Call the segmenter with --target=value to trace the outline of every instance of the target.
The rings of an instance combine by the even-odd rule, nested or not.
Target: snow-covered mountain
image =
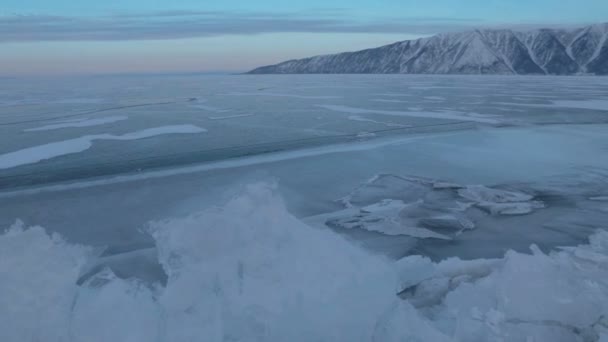
[[[560,75],[585,74],[608,75],[608,23],[570,30],[560,29],[540,29],[528,31],[521,31],[506,29],[488,30],[477,30],[465,32],[441,34],[428,38],[404,41],[372,49],[293,60],[274,65],[261,67],[248,72],[254,74],[327,73],[393,73],[416,74],[547,74]]]

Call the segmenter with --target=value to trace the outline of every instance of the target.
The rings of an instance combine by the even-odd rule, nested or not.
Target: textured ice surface
[[[562,107],[579,108],[584,109],[588,109],[604,111],[608,111],[608,100],[587,100],[583,101],[565,100],[558,100],[553,102],[555,106]]]
[[[356,115],[352,115],[348,117],[349,120],[365,122],[369,122],[384,125],[388,127],[410,127],[409,125],[405,125],[394,123],[389,122],[379,121],[364,117]]]
[[[31,147],[16,151],[0,155],[0,169],[5,169],[38,162],[60,156],[81,152],[90,148],[95,140],[115,140],[122,141],[142,139],[167,134],[189,134],[206,132],[205,129],[192,125],[174,125],[147,129],[122,135],[102,134],[85,136],[73,139]]]
[[[120,279],[109,269],[103,269],[80,285],[76,282],[88,262],[95,257],[90,248],[68,244],[57,236],[48,236],[41,227],[24,228],[19,223],[0,236],[0,270],[5,276],[0,284],[0,340],[5,341],[192,341],[204,336],[206,341],[497,341],[593,341],[606,337],[606,321],[603,317],[608,309],[608,233],[600,232],[591,237],[590,244],[545,254],[532,246],[533,255],[510,252],[500,259],[464,261],[454,258],[437,263],[419,256],[412,256],[393,262],[367,253],[331,232],[310,227],[290,215],[272,185],[256,182],[222,206],[193,213],[185,217],[158,221],[150,227],[158,252],[158,259],[168,277],[166,285],[145,284],[138,279]],[[397,201],[366,208],[373,213],[401,205]]]

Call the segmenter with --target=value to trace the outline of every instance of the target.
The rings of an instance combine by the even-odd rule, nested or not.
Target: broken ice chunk
[[[379,202],[359,209],[359,213],[355,215],[350,214],[346,216],[335,217],[327,220],[326,224],[333,227],[351,229],[355,228],[378,232],[388,235],[404,235],[419,238],[424,238],[451,239],[448,236],[417,226],[417,221],[400,215],[400,212],[412,204],[407,204],[400,200],[385,199]]]
[[[400,200],[384,199],[377,203],[361,208],[360,211],[366,213],[373,213],[389,211],[399,211],[406,207],[406,204]]]
[[[458,194],[462,197],[471,201],[476,202],[510,203],[517,202],[526,202],[532,200],[533,196],[525,193],[503,190],[490,188],[480,185],[472,185],[462,189],[458,190]]]
[[[531,201],[529,202],[500,203],[485,202],[479,203],[478,202],[477,206],[493,215],[523,215],[528,214],[532,212],[536,209],[541,209],[545,207],[543,203],[539,201]]]
[[[428,218],[424,218],[420,220],[420,224],[425,227],[432,229],[446,230],[459,231],[471,229],[475,229],[475,224],[470,220],[465,217],[457,217],[453,215],[447,214],[437,216]]]
[[[465,187],[463,186],[458,184],[446,182],[434,182],[433,184],[433,188],[437,190],[448,189],[461,189]]]

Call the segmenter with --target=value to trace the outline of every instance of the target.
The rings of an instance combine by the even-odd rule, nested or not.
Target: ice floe
[[[451,239],[465,231],[476,228],[475,220],[481,214],[473,212],[474,208],[491,215],[524,215],[545,207],[544,203],[528,193],[505,190],[478,185],[463,185],[414,177],[403,177],[388,174],[376,176],[342,199],[345,210],[318,216],[315,221],[324,221],[325,225],[337,229],[360,229],[382,233],[388,235],[405,235],[417,238]]]

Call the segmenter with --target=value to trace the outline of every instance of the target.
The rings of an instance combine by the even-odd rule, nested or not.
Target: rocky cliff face
[[[608,75],[608,24],[600,24],[572,30],[561,30],[543,29],[524,32],[505,29],[495,30],[477,30],[459,33],[442,34],[427,38],[400,42],[378,48],[288,61],[275,65],[260,67],[249,72],[253,74],[329,73],[393,73],[416,74],[538,74],[567,75],[584,73],[600,75]]]

